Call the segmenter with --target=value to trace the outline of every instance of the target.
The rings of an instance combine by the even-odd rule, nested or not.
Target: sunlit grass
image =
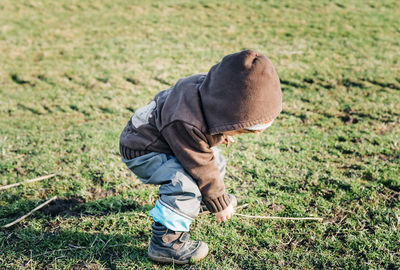
[[[159,91],[167,88],[182,77],[206,71],[226,54],[248,48],[259,50],[272,60],[281,79],[284,101],[284,110],[272,127],[260,135],[244,135],[228,148],[221,147],[228,160],[226,189],[237,196],[240,204],[250,204],[241,213],[260,215],[325,217],[324,223],[269,221],[236,217],[219,226],[211,216],[201,216],[192,224],[193,237],[209,243],[211,253],[203,262],[182,269],[238,269],[305,268],[398,269],[399,265],[400,119],[400,88],[399,43],[400,7],[398,1],[208,1],[7,1],[0,2],[0,186],[56,172],[61,174],[55,178],[0,192],[0,226],[9,223],[56,194],[60,200],[10,229],[0,231],[0,269],[160,269],[177,267],[151,263],[146,256],[151,220],[147,214],[157,198],[157,187],[144,185],[123,166],[118,153],[119,134],[133,112],[148,101]]]

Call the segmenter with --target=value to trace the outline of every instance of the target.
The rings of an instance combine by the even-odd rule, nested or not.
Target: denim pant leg
[[[175,231],[188,231],[191,223],[198,214],[201,200],[201,193],[196,183],[188,173],[183,168],[177,159],[173,156],[154,152],[129,160],[123,160],[126,164],[138,177],[144,184],[155,184],[160,185],[159,192],[160,197],[157,201],[156,206],[149,212],[155,221],[159,222],[168,228]]]

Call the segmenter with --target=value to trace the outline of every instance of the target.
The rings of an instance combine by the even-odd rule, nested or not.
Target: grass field
[[[0,269],[307,269],[400,269],[400,1],[310,1],[211,1],[104,1],[20,1],[2,0],[0,4],[0,186],[14,183],[52,173],[60,173],[57,177],[0,192],[0,226],[11,222],[53,196],[59,196],[56,201],[9,229],[0,229]],[[226,181],[227,190],[236,195],[241,204],[248,203],[249,207],[238,211],[243,214],[305,217],[324,217],[324,222],[290,221],[273,221],[235,217],[222,225],[217,224],[213,216],[201,216],[192,225],[192,238],[204,240],[210,247],[209,257],[197,264],[180,267],[171,265],[153,264],[146,256],[151,220],[147,214],[157,198],[157,187],[144,185],[122,165],[118,151],[119,134],[132,113],[147,102],[159,91],[167,88],[180,78],[196,73],[205,72],[225,55],[246,48],[261,51],[273,61],[281,79],[284,101],[284,110],[272,127],[261,135],[244,135],[228,148],[221,148],[228,161]]]

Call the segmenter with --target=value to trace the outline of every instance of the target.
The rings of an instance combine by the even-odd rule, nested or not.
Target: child
[[[226,194],[223,179],[225,172],[225,161],[215,146],[222,144],[229,144],[232,140],[231,136],[249,132],[258,133],[268,127],[282,110],[282,97],[279,79],[270,60],[260,53],[250,50],[246,50],[225,56],[222,61],[213,66],[207,74],[200,74],[181,79],[172,87],[159,93],[145,106],[137,110],[128,122],[120,137],[120,150],[123,161],[143,183],[159,185],[159,198],[150,213],[154,220],[152,227],[152,236],[148,250],[148,256],[154,261],[182,264],[203,259],[208,254],[208,247],[204,242],[190,240],[188,232],[190,224],[198,215],[201,203],[204,203],[210,212],[215,213],[217,221],[222,222],[233,216],[236,200],[233,195]]]

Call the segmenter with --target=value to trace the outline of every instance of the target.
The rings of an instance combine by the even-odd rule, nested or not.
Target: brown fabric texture
[[[270,60],[260,53],[250,50],[240,52],[225,56],[221,62],[213,66],[208,73],[206,78],[200,87],[200,92],[204,114],[206,119],[209,133],[214,134],[220,133],[225,131],[241,129],[266,122],[276,118],[282,109],[282,96],[279,78]]]
[[[204,203],[209,211],[215,213],[215,212],[219,212],[223,210],[227,207],[229,206],[230,202],[228,195],[224,194],[223,195],[218,197],[215,199],[203,199]]]
[[[223,180],[220,176],[219,170],[215,161],[214,155],[206,136],[195,127],[186,123],[179,121],[175,121],[163,129],[161,134],[169,143],[174,154],[185,169],[196,181],[202,195],[204,202],[210,201],[215,203],[206,204],[207,208],[212,212],[219,212],[215,210],[224,209],[229,205],[229,198],[227,205],[225,199],[225,188]],[[213,208],[208,208],[211,204]]]
[[[282,96],[278,77],[269,59],[259,53],[249,50],[225,56],[221,62],[212,67],[207,75],[200,74],[181,79],[174,86],[157,94],[151,102],[155,102],[155,106],[149,118],[147,123],[136,127],[130,119],[120,136],[120,145],[121,156],[127,158],[149,152],[160,152],[176,156],[179,161],[185,169],[196,181],[202,194],[203,200],[210,212],[218,212],[226,208],[229,204],[229,199],[226,194],[223,180],[220,176],[211,147],[217,146],[227,140],[222,133],[226,131],[245,128],[274,119],[280,112],[282,108]]]
[[[146,154],[150,153],[152,151],[138,150],[134,150],[124,146],[125,145],[120,144],[120,153],[121,155],[124,159],[129,160],[143,155]]]

